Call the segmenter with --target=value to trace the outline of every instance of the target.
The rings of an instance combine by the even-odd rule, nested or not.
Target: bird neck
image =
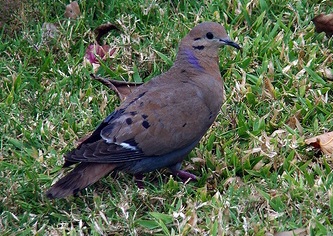
[[[194,49],[190,47],[180,47],[175,63],[176,67],[180,66],[180,69],[185,70],[191,73],[203,73],[210,74],[214,77],[220,78],[219,61],[219,60],[218,56],[216,52],[210,54],[205,50]]]

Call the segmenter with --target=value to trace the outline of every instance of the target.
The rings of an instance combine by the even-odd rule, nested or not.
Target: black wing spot
[[[201,45],[202,46],[193,46],[193,48],[199,50],[203,50],[205,47]]]
[[[128,125],[132,124],[133,120],[130,118],[128,118],[125,120]]]
[[[148,118],[148,115],[144,114],[142,116],[143,120],[144,119]]]
[[[195,38],[194,41],[200,40],[202,38],[199,37],[197,38]]]
[[[185,123],[181,126],[184,127],[188,124],[186,123]]]
[[[185,73],[186,71],[187,70],[183,69],[182,68],[181,73]]]
[[[130,111],[130,115],[134,116],[138,113],[136,111],[132,111],[131,113]]]
[[[149,122],[145,120],[145,121],[142,122],[142,126],[146,129],[148,129],[150,126]]]

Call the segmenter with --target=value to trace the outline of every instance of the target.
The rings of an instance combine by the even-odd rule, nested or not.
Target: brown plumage
[[[123,101],[119,107],[103,121],[93,134],[76,148],[65,156],[65,167],[75,163],[79,163],[70,173],[55,184],[46,193],[49,198],[61,198],[77,192],[96,181],[113,170],[122,171],[133,174],[139,178],[144,173],[165,167],[170,168],[173,174],[178,176],[184,180],[195,179],[195,176],[180,169],[181,163],[186,155],[194,148],[214,121],[221,107],[223,98],[223,82],[220,75],[218,55],[218,48],[224,45],[230,45],[239,49],[239,45],[230,40],[223,26],[212,22],[204,22],[193,28],[181,42],[175,63],[168,71],[154,78],[149,82],[138,87]]]

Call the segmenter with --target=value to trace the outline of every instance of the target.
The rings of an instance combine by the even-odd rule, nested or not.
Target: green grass
[[[332,83],[323,76],[322,69],[333,69],[332,40],[314,32],[313,17],[322,12],[329,13],[332,4],[328,1],[220,1],[152,1],[112,1],[103,3],[99,1],[79,1],[82,17],[71,21],[63,18],[64,3],[47,0],[24,5],[1,33],[0,58],[0,223],[0,235],[125,235],[262,235],[306,227],[309,235],[333,235],[333,162],[331,157],[321,155],[305,145],[304,139],[333,129]],[[184,167],[202,178],[196,183],[184,184],[170,177],[167,171],[154,172],[146,175],[147,187],[139,191],[130,175],[120,174],[115,178],[108,176],[81,193],[79,197],[50,201],[43,194],[58,175],[66,152],[73,148],[75,141],[94,129],[119,103],[115,95],[102,85],[90,79],[91,67],[82,66],[85,49],[93,39],[93,29],[102,23],[113,22],[121,26],[122,33],[112,32],[105,38],[105,43],[120,47],[117,56],[105,62],[99,72],[103,76],[111,75],[115,79],[133,81],[146,81],[168,69],[176,54],[178,42],[193,26],[202,21],[215,21],[224,24],[230,37],[244,47],[242,51],[226,48],[221,50],[220,64],[225,83],[226,101],[217,120],[199,145],[184,162]],[[55,39],[42,39],[42,22],[58,23],[59,32]],[[7,33],[13,22],[19,22],[20,30]]]

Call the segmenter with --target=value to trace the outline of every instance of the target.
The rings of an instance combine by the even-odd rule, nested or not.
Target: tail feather
[[[70,195],[75,194],[81,190],[94,183],[109,173],[118,166],[114,164],[90,163],[80,163],[68,174],[57,182],[46,192],[46,196],[51,199],[58,198],[64,198]]]

